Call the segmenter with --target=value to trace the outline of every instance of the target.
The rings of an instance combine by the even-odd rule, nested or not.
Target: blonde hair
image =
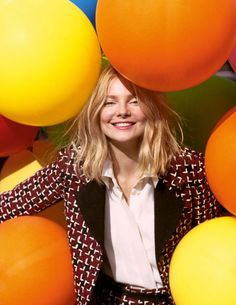
[[[80,113],[73,122],[70,129],[71,133],[71,144],[77,152],[76,157],[77,164],[83,162],[83,171],[86,177],[101,182],[101,177],[104,163],[107,158],[111,158],[108,140],[101,130],[100,123],[100,113],[105,101],[109,84],[114,78],[118,77],[133,95],[137,98],[141,108],[147,119],[144,134],[141,142],[139,154],[139,169],[141,174],[148,169],[150,174],[159,175],[163,175],[168,169],[170,161],[175,154],[179,152],[179,146],[176,133],[173,122],[176,122],[182,136],[182,130],[180,126],[180,118],[168,105],[164,94],[139,87],[121,76],[113,67],[109,66],[102,72],[95,89],[89,100],[85,105]]]

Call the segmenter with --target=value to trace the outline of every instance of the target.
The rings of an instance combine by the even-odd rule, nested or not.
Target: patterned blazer
[[[98,274],[102,267],[104,251],[104,218],[105,196],[105,186],[99,184],[94,181],[88,181],[84,175],[81,166],[79,175],[74,162],[74,150],[66,149],[60,152],[57,160],[38,172],[32,177],[20,184],[13,190],[0,194],[0,222],[16,216],[34,214],[46,208],[59,200],[64,199],[65,207],[64,211],[67,223],[68,237],[71,250],[76,296],[76,305],[82,305],[89,304]],[[157,263],[164,286],[170,296],[170,304],[174,303],[169,292],[168,278],[169,265],[172,254],[176,246],[183,236],[193,227],[207,219],[220,216],[222,208],[216,201],[210,190],[205,176],[203,155],[187,148],[183,148],[180,154],[173,158],[169,171],[165,176],[161,177],[154,192],[155,204],[155,246]]]

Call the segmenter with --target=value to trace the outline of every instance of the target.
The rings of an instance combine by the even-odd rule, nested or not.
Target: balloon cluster
[[[0,192],[10,190],[17,184],[32,175],[55,158],[55,146],[48,140],[36,140],[39,136],[42,127],[61,123],[76,115],[88,98],[95,85],[101,69],[101,52],[94,26],[88,18],[95,14],[96,1],[76,1],[77,6],[70,1],[60,0],[53,0],[49,2],[45,0],[15,0],[0,2],[0,67],[0,157],[8,157],[1,163],[0,182]],[[34,219],[26,218],[13,219],[0,225],[1,258],[0,267],[2,271],[0,278],[1,286],[0,303],[7,305],[27,304],[32,305],[71,305],[75,303],[74,289],[70,254],[65,231],[64,206],[63,201],[40,213],[40,217]],[[40,286],[40,296],[37,295]],[[12,250],[16,247],[17,251]]]
[[[58,146],[66,125],[66,121],[76,116],[88,99],[97,81],[102,67],[109,62],[125,77],[138,85],[149,89],[168,92],[169,101],[177,111],[185,117],[187,135],[185,143],[199,150],[206,151],[206,171],[210,186],[216,197],[231,213],[236,214],[235,182],[236,162],[235,136],[236,132],[235,113],[236,85],[232,82],[214,75],[228,59],[233,69],[236,70],[236,0],[174,0],[170,1],[114,0],[33,0],[2,0],[0,6],[0,158],[7,157],[0,174],[0,192],[8,190],[50,162],[47,155],[50,150],[53,160],[55,148],[54,143]],[[63,201],[55,207],[47,209],[42,215],[65,227],[63,216]],[[185,305],[184,297],[187,285],[180,287],[175,283],[180,295],[173,293],[177,305]],[[59,300],[51,301],[51,305],[72,304],[70,300],[61,296],[62,304]],[[42,129],[46,132],[51,141],[38,140]],[[36,304],[32,298],[21,302],[29,305]],[[216,221],[213,225],[215,230],[222,230]],[[193,282],[198,287],[196,279],[189,277],[188,282]],[[187,305],[195,305],[194,301],[188,299]],[[194,246],[195,240],[190,238],[188,242]],[[236,297],[230,292],[227,299]],[[195,298],[199,304],[205,305],[200,299]],[[14,305],[14,300],[10,299],[9,304]],[[51,300],[46,292],[45,299]],[[207,226],[201,230],[207,232]],[[172,279],[176,276],[173,270]],[[192,290],[193,299],[196,293]],[[223,282],[229,282],[227,277]]]
[[[171,290],[174,300],[177,305],[196,305],[200,304],[205,305],[230,305],[234,303],[236,298],[236,255],[236,216],[229,216],[227,217],[221,217],[205,222],[190,230],[180,242],[176,248],[171,260],[169,277]],[[236,175],[236,107],[234,106],[220,119],[214,128],[207,142],[205,154],[206,175],[210,186],[215,196],[222,205],[232,214],[236,215]]]

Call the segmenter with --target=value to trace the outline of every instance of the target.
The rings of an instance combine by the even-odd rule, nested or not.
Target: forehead
[[[107,94],[108,96],[113,95],[113,96],[122,95],[129,95],[133,96],[131,88],[129,88],[128,84],[124,81],[121,79],[117,77],[115,77],[115,78],[111,80],[108,86],[107,90]]]

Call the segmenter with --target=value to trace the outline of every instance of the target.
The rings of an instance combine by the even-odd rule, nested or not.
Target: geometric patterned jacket
[[[101,185],[94,181],[87,180],[83,173],[81,165],[81,173],[76,172],[76,167],[74,163],[74,151],[70,149],[65,149],[60,152],[56,161],[39,171],[32,177],[19,184],[14,190],[0,194],[0,222],[21,215],[35,214],[63,198],[65,206],[65,215],[67,223],[68,238],[71,250],[76,296],[76,305],[84,305],[89,304],[98,274],[102,266],[104,250],[104,218],[105,196],[105,186]],[[187,148],[183,148],[180,154],[174,157],[167,175],[160,178],[154,192],[155,204],[155,246],[157,263],[164,287],[170,294],[168,280],[169,265],[172,254],[176,246],[181,239],[191,228],[204,221],[221,215],[222,208],[216,201],[210,190],[205,176],[203,155]],[[171,295],[169,304],[172,304]]]

